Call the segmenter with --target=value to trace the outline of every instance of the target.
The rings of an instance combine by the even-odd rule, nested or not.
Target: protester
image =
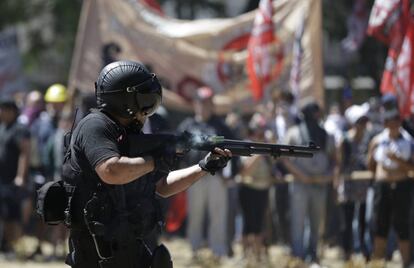
[[[25,97],[25,101],[21,109],[22,111],[19,116],[18,121],[27,127],[30,131],[30,157],[29,172],[27,181],[26,186],[28,192],[32,193],[33,200],[28,208],[23,215],[24,220],[23,220],[26,230],[29,226],[25,224],[32,220],[34,215],[33,210],[33,205],[35,197],[34,191],[36,186],[36,182],[40,181],[40,183],[44,183],[44,176],[40,173],[42,172],[41,167],[42,166],[40,157],[39,152],[38,144],[36,135],[34,135],[36,127],[32,127],[34,123],[38,121],[39,117],[45,109],[45,105],[43,95],[39,90],[33,90],[29,91]]]
[[[30,127],[32,124],[39,116],[44,109],[44,105],[43,96],[41,92],[36,90],[33,90],[28,93],[25,99],[25,101],[23,109],[19,117],[19,122]]]
[[[3,234],[4,236],[4,242],[1,246],[2,251],[9,253],[13,253],[14,243],[22,236],[22,230],[23,216],[30,206],[30,199],[25,189],[29,169],[30,155],[30,134],[24,126],[16,121],[19,115],[19,110],[14,100],[1,99],[0,102],[0,192],[0,216],[4,226]],[[25,223],[28,223],[26,218]]]
[[[385,93],[381,98],[381,102],[383,111],[388,111],[394,109],[399,109],[398,102],[399,104],[398,99],[396,95],[392,93]],[[414,129],[413,125],[414,121],[412,121],[414,114],[410,114],[410,116],[405,118],[401,118],[401,121],[402,131],[408,134],[412,137],[414,138]]]
[[[277,178],[280,179],[278,183],[274,184],[275,196],[275,211],[274,213],[275,223],[274,234],[275,232],[277,242],[282,245],[289,245],[290,241],[290,212],[289,189],[289,183],[284,180],[285,177],[288,173],[282,161],[276,161],[273,166],[273,173],[278,174]],[[288,129],[298,123],[298,114],[294,96],[290,91],[283,90],[275,94],[272,104],[273,118],[269,119],[270,127],[273,131],[273,142],[284,143]]]
[[[362,105],[353,105],[346,109],[345,116],[350,128],[340,139],[337,154],[337,163],[336,173],[334,179],[334,184],[337,194],[344,221],[341,230],[341,244],[344,251],[346,260],[350,260],[352,254],[356,252],[356,247],[359,246],[360,250],[367,259],[369,256],[368,247],[365,242],[366,220],[366,203],[367,191],[370,184],[371,175],[366,172],[367,168],[366,161],[368,146],[371,136],[367,127],[369,119],[368,118],[369,104],[365,103]],[[357,223],[356,234],[354,231],[354,222],[355,214]],[[357,237],[357,241],[353,240]]]
[[[335,146],[333,137],[328,134],[319,124],[322,114],[320,106],[312,99],[305,99],[301,106],[302,122],[298,125],[291,127],[287,133],[285,143],[293,145],[293,144],[306,145],[312,141],[322,149],[318,152],[316,152],[312,158],[306,158],[284,159],[284,163],[288,171],[293,175],[294,179],[291,185],[290,193],[291,201],[291,231],[292,255],[300,259],[312,262],[319,263],[318,248],[318,241],[320,237],[321,223],[323,222],[326,202],[327,183],[332,180],[332,171],[335,161]],[[305,243],[305,222],[309,219],[309,241]],[[308,244],[308,249],[305,248],[305,244]]]
[[[228,193],[226,182],[222,172],[218,172],[214,175],[209,175],[203,180],[198,181],[188,191],[188,237],[192,247],[194,260],[199,261],[199,251],[203,245],[203,227],[207,217],[208,221],[207,236],[208,243],[213,253],[213,257],[214,261],[220,261],[220,258],[227,255],[229,251],[227,239]],[[214,93],[212,89],[208,87],[202,87],[196,90],[194,98],[194,106],[195,116],[184,120],[178,128],[178,132],[188,131],[196,135],[219,135],[232,138],[233,134],[230,130],[219,117],[215,115],[213,99]],[[191,151],[186,155],[185,162],[186,165],[191,164],[200,157],[200,152]]]
[[[414,168],[413,164],[412,139],[401,127],[402,122],[397,107],[385,109],[382,114],[385,129],[372,140],[369,147],[368,158],[368,168],[374,173],[375,181],[374,214],[375,212],[375,231],[373,259],[380,259],[385,258],[386,248],[388,235],[391,227],[395,229],[398,237],[398,244],[404,267],[408,266],[410,261],[410,220],[409,216],[411,211],[411,195],[412,181],[408,177],[408,172]]]
[[[328,185],[327,190],[326,210],[325,214],[326,216],[324,226],[325,226],[323,236],[324,240],[329,247],[338,244],[341,223],[340,220],[340,209],[336,200],[336,192],[331,181]],[[340,105],[338,103],[334,103],[329,106],[329,111],[322,125],[329,135],[333,136],[335,140],[335,144],[338,144],[342,137],[344,133],[346,126],[346,121],[342,113]],[[343,99],[346,100],[351,101],[350,96],[343,96]],[[344,105],[349,105],[345,103],[341,103]]]
[[[239,198],[243,219],[243,231],[242,244],[244,257],[256,261],[263,261],[267,259],[267,253],[264,241],[265,213],[268,208],[269,196],[269,189],[274,181],[272,177],[272,160],[266,156],[254,155],[255,156],[242,158],[242,167],[240,174]],[[263,115],[256,113],[252,117],[248,125],[248,139],[255,142],[266,142],[265,137],[266,121]]]

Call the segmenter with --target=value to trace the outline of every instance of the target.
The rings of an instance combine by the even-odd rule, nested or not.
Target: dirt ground
[[[242,253],[241,246],[237,243],[234,244],[235,257],[222,259],[219,263],[212,260],[210,252],[206,249],[201,252],[201,257],[197,261],[193,260],[190,247],[186,240],[177,238],[163,242],[171,252],[175,268],[179,268],[190,267],[194,268],[215,267],[221,267],[225,268],[238,267],[255,268],[264,267],[297,268],[308,267],[300,265],[289,257],[287,249],[279,246],[272,246],[269,250],[269,258],[265,261],[255,262],[242,258]],[[0,268],[67,268],[68,266],[64,265],[62,261],[45,262],[41,260],[33,261],[23,261],[23,256],[27,256],[33,246],[35,241],[29,237],[24,239],[17,245],[17,257],[18,261],[8,261],[6,256],[0,256]],[[336,248],[332,248],[323,250],[322,267],[343,268],[360,268],[369,267],[360,257],[356,256],[353,260],[352,264],[346,264],[340,260],[340,251]],[[397,268],[402,267],[397,253],[392,262],[388,262],[386,268]],[[50,244],[44,244],[42,248],[47,256],[52,250]]]

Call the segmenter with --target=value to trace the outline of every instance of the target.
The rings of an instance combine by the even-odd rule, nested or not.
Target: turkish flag
[[[276,44],[280,43],[274,31],[275,31],[274,24],[272,19],[273,15],[273,6],[271,0],[261,0],[255,18],[254,23],[248,45],[247,70],[248,76],[251,82],[250,86],[254,99],[257,100],[262,99],[265,88],[274,80],[278,77],[283,65],[283,52],[276,52]]]
[[[400,48],[406,31],[409,14],[409,0],[376,0],[372,8],[370,16],[367,30],[367,34],[372,36],[383,42],[388,45],[392,48],[398,51]]]
[[[409,116],[411,112],[413,94],[412,90],[414,79],[414,71],[412,58],[413,56],[414,32],[414,24],[413,19],[410,14],[410,0],[376,0],[372,9],[367,32],[369,34],[388,45],[389,49],[386,61],[380,88],[382,93],[391,93],[396,95],[399,101],[399,106],[400,112],[403,117]]]
[[[160,5],[157,0],[139,0],[143,3],[148,6],[154,11],[161,15],[164,15],[164,13],[161,6]]]

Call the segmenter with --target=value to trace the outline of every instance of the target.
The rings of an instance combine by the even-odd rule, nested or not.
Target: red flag
[[[372,9],[367,30],[367,34],[373,36],[391,47],[398,50],[401,46],[404,35],[406,30],[407,20],[409,16],[409,0],[376,0],[372,8]]]
[[[251,35],[248,44],[247,71],[251,84],[252,94],[256,101],[263,97],[263,92],[268,85],[278,76],[282,68],[283,53],[279,52],[275,52],[275,45],[280,42],[274,32],[274,24],[272,19],[273,15],[273,6],[271,0],[261,0],[256,15]]]
[[[176,232],[182,225],[186,217],[187,213],[187,200],[186,195],[188,194],[184,191],[177,194],[172,197],[171,196],[171,200],[169,208],[166,215],[166,231],[169,232]]]
[[[414,36],[414,25],[412,21],[411,21],[407,30],[405,37],[403,41],[401,49],[397,59],[395,67],[393,71],[392,81],[391,81],[394,87],[394,94],[396,94],[398,98],[399,107],[400,113],[403,117],[408,117],[412,110],[412,106],[414,105],[413,98],[414,67],[412,58],[414,53],[413,54]]]
[[[412,59],[413,51],[413,29],[414,25],[410,13],[410,4],[409,0],[376,0],[372,9],[367,32],[368,34],[373,36],[388,45],[389,49],[380,88],[382,93],[391,93],[396,95],[399,100],[399,107],[401,115],[405,117],[409,115],[411,110],[412,86],[414,81],[413,76],[413,64]]]
[[[164,13],[160,5],[157,1],[158,0],[138,0],[140,1],[149,7],[154,11],[161,15],[164,15]]]

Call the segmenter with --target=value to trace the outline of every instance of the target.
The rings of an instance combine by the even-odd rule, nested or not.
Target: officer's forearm
[[[124,157],[113,157],[106,160],[102,163],[97,166],[95,170],[99,176],[105,183],[110,184],[125,184],[140,178],[154,169],[154,163],[152,158],[146,158],[138,157],[134,158]]]
[[[190,167],[170,172],[168,176],[164,179],[159,181],[157,184],[156,190],[159,195],[163,197],[168,197],[175,194],[185,190],[191,186],[195,182],[203,176],[207,174],[207,172],[202,170],[199,165],[195,165]]]

